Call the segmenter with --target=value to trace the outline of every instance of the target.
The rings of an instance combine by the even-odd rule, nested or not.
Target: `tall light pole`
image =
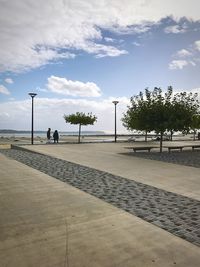
[[[29,93],[30,97],[31,95],[32,101],[32,116],[31,131],[31,143],[33,146],[33,133],[34,129],[33,131],[34,127],[33,126],[34,118],[33,105],[34,107],[33,103],[35,103],[33,101],[34,97],[38,94],[34,93]]]
[[[116,107],[119,102],[120,101],[112,101],[112,102],[115,106],[115,143],[117,140],[117,128],[116,115]]]

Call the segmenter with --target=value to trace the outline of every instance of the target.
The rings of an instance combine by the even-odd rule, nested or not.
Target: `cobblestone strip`
[[[147,159],[162,161],[171,163],[183,165],[188,166],[197,167],[195,168],[200,168],[200,150],[195,150],[197,151],[181,151],[183,152],[172,151],[171,153],[165,152],[161,153],[149,152],[151,153],[139,152],[132,152],[126,153],[124,154],[137,157],[141,157]]]
[[[105,172],[63,160],[40,154],[12,149],[5,149],[0,151],[3,154],[58,179],[109,203],[143,219],[172,233],[196,245],[200,246],[200,201],[196,200],[163,190],[144,184]]]

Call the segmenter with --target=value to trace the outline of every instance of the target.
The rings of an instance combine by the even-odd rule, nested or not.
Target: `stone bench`
[[[164,146],[162,147],[167,148],[169,153],[172,151],[170,150],[180,150],[182,153],[182,151],[185,146],[181,145],[177,146]]]
[[[192,145],[191,148],[192,146],[192,151],[194,151],[197,147],[197,149],[200,148],[200,144],[198,145]]]
[[[146,151],[146,149],[149,153],[151,150],[151,149],[156,148],[158,147],[152,146],[139,146],[137,147],[125,147],[128,149],[133,149],[134,152],[139,151]]]
[[[167,148],[169,153],[172,151],[170,150],[180,150],[182,153],[183,148],[187,148],[191,147],[193,152],[194,150],[200,148],[200,144],[196,145],[198,144],[194,145],[186,145],[172,146],[165,146],[163,147]]]

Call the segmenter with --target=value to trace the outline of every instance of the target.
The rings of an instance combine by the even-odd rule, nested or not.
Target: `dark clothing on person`
[[[50,140],[51,136],[51,130],[52,129],[48,128],[47,135],[47,139]]]
[[[58,143],[59,137],[58,131],[56,129],[55,132],[53,134],[54,143]]]

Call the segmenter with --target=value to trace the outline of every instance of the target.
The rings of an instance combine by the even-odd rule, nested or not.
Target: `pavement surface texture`
[[[55,158],[50,156],[17,149],[9,149],[0,151],[6,155],[29,166],[47,174],[71,185],[111,204],[160,227],[190,242],[200,246],[200,201],[163,190],[131,180],[105,172],[60,159]]]
[[[184,151],[180,152],[174,151],[170,153],[167,152],[159,153],[152,152],[148,153],[141,152],[137,153],[131,152],[133,153],[129,153],[129,155],[137,157],[141,157],[147,159],[155,160],[160,161],[187,166],[191,166],[193,167],[200,168],[200,150],[196,150],[194,151]]]
[[[200,167],[188,166],[144,158],[141,151],[132,157],[132,153],[124,153],[124,144],[70,144],[68,145],[45,145],[25,146],[18,149],[0,149],[0,266],[17,266],[24,267],[28,266],[55,267],[59,266],[82,267],[156,267],[185,266],[200,267]],[[194,152],[188,151],[188,158]],[[195,151],[193,155],[198,155],[199,151]],[[175,152],[171,152],[176,159]]]
[[[79,189],[105,201],[113,205],[139,217],[164,229],[199,246],[200,246],[200,201],[169,192],[160,189],[118,176],[91,168],[49,156],[17,149],[9,149],[1,151],[2,153],[31,167],[47,174],[71,185]]]
[[[134,153],[126,149],[128,143],[102,143],[100,144],[80,144],[58,145],[45,145],[25,146],[24,149],[37,152],[82,165],[103,171],[149,185],[171,192],[192,198],[200,201],[200,168],[196,168],[189,166],[171,163],[165,161],[145,159],[144,157],[140,157],[140,152]],[[191,150],[187,149],[186,159],[189,161],[193,154]],[[177,157],[181,156],[178,151]],[[175,150],[169,154],[176,153]],[[195,155],[200,152],[195,151]],[[145,145],[145,142],[139,145]],[[156,152],[155,152],[155,154],[161,154]],[[132,157],[133,153],[134,157]]]

